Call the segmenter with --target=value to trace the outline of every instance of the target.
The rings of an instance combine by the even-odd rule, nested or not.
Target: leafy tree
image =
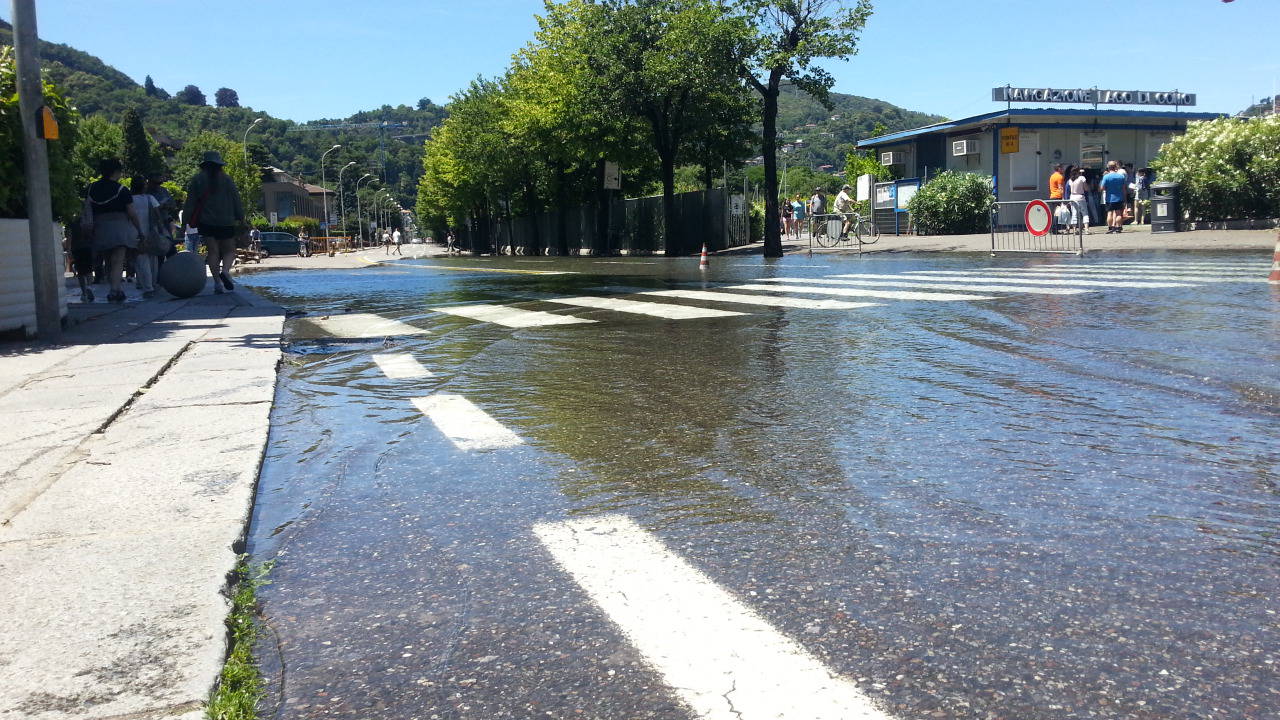
[[[177,94],[176,99],[180,102],[188,105],[199,106],[207,105],[207,99],[203,92],[195,85],[187,85]]]
[[[421,111],[429,109],[433,104],[429,98],[424,97],[419,99],[416,106],[417,110]]]
[[[731,134],[749,127],[749,103],[742,99],[746,92],[737,73],[750,48],[751,31],[744,18],[727,13],[723,5],[711,0],[616,0],[602,4],[566,3],[585,31],[584,38],[589,45],[591,73],[587,79],[595,84],[597,94],[607,100],[607,105],[643,120],[660,165],[668,256],[684,253],[674,194],[676,169],[682,152],[692,154],[694,138],[702,140],[704,151],[717,146],[722,128]]]
[[[784,79],[826,105],[833,78],[813,62],[826,58],[844,59],[856,53],[858,37],[871,12],[870,0],[859,0],[851,7],[843,0],[740,0],[742,6],[752,17],[759,33],[754,55],[744,67],[746,80],[762,97],[762,150],[765,172],[765,223],[764,256],[779,258],[782,254],[777,197],[778,185],[776,153],[778,128],[777,123],[779,97]]]
[[[125,176],[133,178],[144,178],[163,169],[163,159],[157,144],[145,131],[139,114],[136,109],[131,108],[124,113],[121,124],[123,136],[123,160]]]
[[[882,182],[894,179],[894,174],[890,168],[879,163],[874,155],[859,151],[855,151],[848,154],[846,161],[846,176],[851,182],[859,176],[867,174],[872,174],[877,182]]]
[[[1158,181],[1172,181],[1180,184],[1181,208],[1190,218],[1208,220],[1256,218],[1272,218],[1280,216],[1280,137],[1280,115],[1244,119],[1224,118],[1188,124],[1187,132],[1165,144],[1152,164]]]
[[[149,97],[156,97],[158,94],[158,89],[150,75],[146,75],[144,83],[144,88],[145,94]]]
[[[222,108],[237,108],[241,106],[238,98],[238,94],[232,89],[224,87],[218,89],[215,94],[215,102],[217,107]]]
[[[25,184],[22,117],[17,92],[16,64],[8,47],[0,48],[0,179],[0,217],[17,218],[27,217],[26,188]],[[75,147],[77,142],[79,115],[64,98],[57,86],[44,81],[43,86],[44,104],[51,108],[60,127],[60,140],[46,142],[49,167],[49,178],[54,219],[69,220],[77,214],[80,206],[77,190],[77,165],[75,161]]]
[[[122,158],[124,154],[124,137],[121,128],[100,115],[95,115],[83,119],[79,124],[77,142],[73,152],[73,164],[75,168],[75,187],[81,192],[90,183],[98,177],[97,169],[101,161],[110,158]]]

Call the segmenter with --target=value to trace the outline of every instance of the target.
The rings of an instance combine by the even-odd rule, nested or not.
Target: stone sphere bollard
[[[171,294],[179,298],[187,298],[195,296],[204,288],[206,280],[206,268],[202,256],[188,251],[182,251],[167,259],[161,267],[158,279],[161,286]]]

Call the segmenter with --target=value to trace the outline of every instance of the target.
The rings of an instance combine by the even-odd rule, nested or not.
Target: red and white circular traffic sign
[[[1052,227],[1053,215],[1048,205],[1042,200],[1037,199],[1029,202],[1024,210],[1024,220],[1026,228],[1032,235],[1037,237],[1046,235]]]

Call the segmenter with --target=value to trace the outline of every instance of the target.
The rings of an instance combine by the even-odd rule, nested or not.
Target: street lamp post
[[[338,183],[340,199],[341,224],[342,230],[345,234],[346,229],[345,206],[345,193],[343,192],[342,177],[345,170],[356,165],[356,161],[351,161],[339,170],[339,183]]]
[[[358,192],[360,183],[366,179],[375,177],[371,174],[367,173],[357,180],[355,188],[357,207],[357,219],[359,238],[359,242],[362,249],[365,245],[363,240],[364,230],[364,222],[362,218],[361,204]]]
[[[323,209],[324,217],[322,221],[326,230],[326,237],[328,234],[329,216],[327,202],[328,194],[328,190],[326,186],[325,171],[325,158],[331,152],[342,147],[340,144],[335,144],[328,150],[323,153],[321,158],[322,184],[322,189]]]
[[[242,138],[242,150],[246,166],[248,166],[247,147],[247,136],[253,128],[264,121],[264,118],[259,117],[252,122],[246,129]]]

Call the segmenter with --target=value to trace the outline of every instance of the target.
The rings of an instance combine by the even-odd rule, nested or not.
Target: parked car
[[[263,255],[268,257],[274,255],[301,255],[298,237],[290,233],[277,231],[261,232],[261,250]],[[308,248],[305,256],[310,256],[311,252]]]

